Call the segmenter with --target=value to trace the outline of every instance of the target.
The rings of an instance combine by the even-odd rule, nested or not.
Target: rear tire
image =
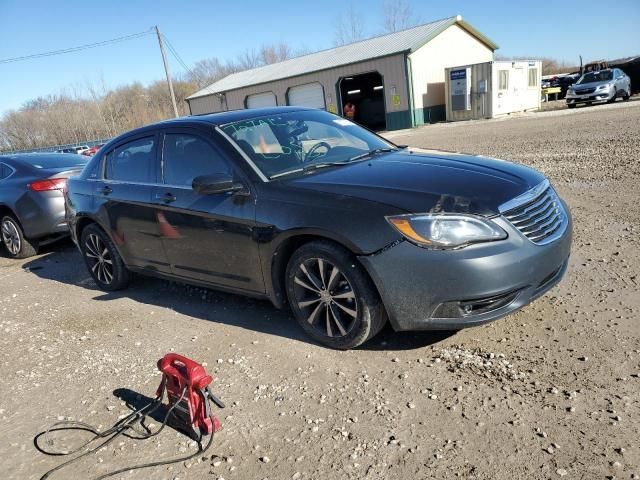
[[[315,241],[304,245],[293,254],[287,266],[285,282],[289,304],[299,324],[307,334],[320,343],[335,349],[349,349],[357,347],[375,336],[384,326],[387,320],[387,315],[383,304],[374,285],[364,269],[349,251],[338,245],[328,241]]]
[[[82,231],[80,245],[80,249],[89,272],[100,289],[107,291],[115,291],[125,288],[128,284],[130,276],[128,271],[114,244],[106,233],[97,224],[93,224],[88,226]]]
[[[572,109],[576,107],[576,104],[567,104],[567,107],[570,109]]]
[[[5,215],[0,222],[0,233],[2,238],[2,242],[6,249],[9,256],[15,259],[21,259],[31,257],[37,255],[37,244],[25,238],[24,233],[20,224],[12,215]]]
[[[621,98],[623,98],[623,101],[628,101],[630,99],[631,95],[631,88],[629,84],[629,87],[625,95]]]

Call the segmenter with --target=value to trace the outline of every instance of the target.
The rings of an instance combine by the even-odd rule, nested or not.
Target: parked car
[[[558,99],[566,98],[565,97],[568,89],[579,79],[580,75],[578,74],[564,74],[550,77],[543,79],[541,85],[543,89],[547,88],[560,87],[560,92],[557,96]]]
[[[77,154],[77,152],[76,148],[65,148],[56,150],[55,151],[54,153],[64,153],[73,154]]]
[[[574,108],[577,104],[582,103],[590,104],[596,102],[614,102],[618,97],[622,97],[625,101],[629,99],[631,95],[631,82],[629,77],[621,70],[617,68],[588,72],[582,75],[578,81],[567,91],[566,101],[569,108]]]
[[[86,145],[83,145],[74,147],[75,149],[75,153],[79,155],[83,154],[83,153],[89,149],[90,148]]]
[[[86,159],[74,154],[40,153],[0,155],[0,231],[2,242],[9,256],[16,258],[25,258],[36,254],[37,248],[69,234],[65,215],[64,198],[62,192],[68,177],[78,174],[86,163]]]
[[[97,152],[104,144],[97,144],[99,145],[95,145],[82,152],[82,155],[87,156],[92,156],[96,154]]]
[[[356,347],[379,332],[388,319],[396,330],[457,329],[486,323],[520,309],[558,283],[567,269],[572,230],[569,209],[542,174],[525,166],[471,155],[401,148],[350,121],[322,111],[297,107],[275,107],[187,117],[166,121],[131,131],[107,143],[78,176],[69,180],[67,195],[67,222],[97,286],[108,291],[125,288],[131,271],[269,299],[279,308],[288,303],[302,328],[318,342],[340,349]]]

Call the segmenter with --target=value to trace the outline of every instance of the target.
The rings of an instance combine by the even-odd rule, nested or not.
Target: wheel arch
[[[287,304],[287,296],[285,284],[285,279],[286,269],[290,259],[294,252],[304,245],[314,241],[327,241],[333,243],[346,250],[356,258],[361,253],[359,249],[348,240],[331,234],[332,233],[315,230],[301,230],[290,232],[281,238],[273,250],[268,264],[269,268],[269,272],[265,276],[269,284],[267,290],[272,301],[277,308],[284,308]]]
[[[114,237],[111,233],[99,220],[92,216],[88,215],[81,215],[76,218],[74,228],[74,233],[77,244],[80,247],[82,232],[89,226],[94,224],[104,232],[112,241],[115,247],[117,252],[126,264],[125,258],[122,253],[119,242]]]
[[[84,229],[91,224],[95,224],[99,226],[103,230],[105,230],[98,221],[91,217],[87,216],[81,216],[76,219],[75,225],[75,236],[78,242],[79,243]]]
[[[20,222],[20,220],[14,210],[10,207],[5,204],[0,204],[0,217],[7,215],[10,215]]]

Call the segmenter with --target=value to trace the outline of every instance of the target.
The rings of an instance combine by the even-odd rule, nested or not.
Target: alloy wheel
[[[101,238],[95,234],[91,234],[87,236],[85,243],[85,255],[89,262],[91,271],[100,282],[107,285],[113,281],[114,277],[114,272],[113,261],[110,252]]]
[[[9,252],[13,255],[18,255],[22,247],[20,235],[17,227],[14,222],[8,219],[5,219],[1,226],[2,238],[5,245]]]
[[[294,279],[294,291],[295,301],[307,322],[322,335],[329,337],[344,337],[352,330],[358,317],[358,309],[355,292],[346,276],[334,265],[322,258],[312,258],[300,263]]]

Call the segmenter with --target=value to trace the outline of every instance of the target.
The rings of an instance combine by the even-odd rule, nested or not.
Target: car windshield
[[[339,164],[356,160],[369,152],[393,149],[397,147],[378,136],[348,120],[323,111],[311,110],[304,110],[254,118],[231,123],[221,126],[224,132],[231,137],[238,147],[245,152],[266,177],[271,178],[284,175],[288,172],[309,171],[314,165]]]
[[[25,155],[14,159],[38,169],[51,169],[73,167],[82,167],[87,163],[88,159],[74,154],[56,154],[51,156],[35,155]]]
[[[589,83],[607,81],[612,80],[613,76],[613,71],[599,71],[597,72],[590,72],[585,74],[578,80],[577,84],[585,84]]]

